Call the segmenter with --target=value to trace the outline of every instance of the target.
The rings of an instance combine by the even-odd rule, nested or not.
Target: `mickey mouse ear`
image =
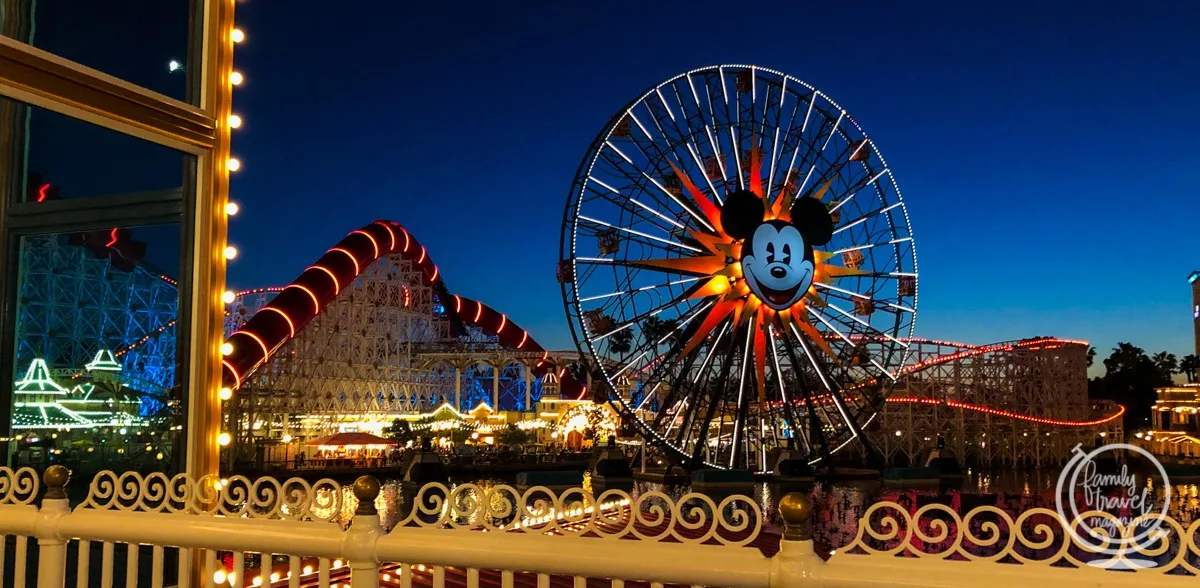
[[[809,244],[815,246],[825,245],[832,237],[834,225],[830,214],[826,206],[816,199],[809,197],[803,197],[795,200],[791,209],[792,224],[797,228]]]
[[[763,221],[765,212],[765,204],[759,196],[748,190],[739,190],[729,195],[722,207],[720,216],[722,228],[728,234],[736,239],[747,239]]]

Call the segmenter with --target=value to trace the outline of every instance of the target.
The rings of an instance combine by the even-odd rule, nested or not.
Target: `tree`
[[[1156,354],[1151,358],[1157,368],[1163,373],[1167,380],[1170,380],[1174,374],[1178,371],[1178,360],[1174,354],[1163,351]]]
[[[386,433],[388,437],[398,442],[401,447],[406,446],[411,441],[415,441],[416,436],[409,421],[401,419],[394,419]]]
[[[608,341],[608,348],[610,352],[618,356],[622,356],[632,350],[633,332],[631,328],[625,328],[609,336]]]
[[[497,437],[499,445],[513,447],[522,446],[530,442],[530,434],[525,430],[520,428],[513,424],[509,424]]]
[[[1156,398],[1155,388],[1170,385],[1170,374],[1166,372],[1140,348],[1125,342],[1120,342],[1103,362],[1106,372],[1094,391],[1096,396],[1113,400],[1127,407],[1125,425],[1127,429],[1135,429],[1144,426],[1149,422],[1150,412]],[[1172,358],[1163,356],[1163,364],[1167,366]]]
[[[1188,383],[1192,383],[1196,381],[1197,370],[1200,370],[1200,358],[1193,354],[1188,354],[1181,359],[1179,366],[1180,372],[1184,374]]]
[[[1094,346],[1089,346],[1087,350],[1087,367],[1090,369],[1094,364],[1097,352]]]

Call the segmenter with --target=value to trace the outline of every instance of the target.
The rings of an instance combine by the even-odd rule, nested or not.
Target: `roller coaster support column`
[[[497,367],[497,364],[492,364],[492,408],[493,412],[497,412],[500,410],[499,405],[499,380],[502,367]]]
[[[454,369],[454,411],[462,411],[462,408],[460,400],[461,392],[461,367],[455,364]]]
[[[524,379],[525,397],[524,410],[527,412],[532,412],[531,395],[531,389],[532,383],[530,366],[528,364],[522,363],[522,370]]]

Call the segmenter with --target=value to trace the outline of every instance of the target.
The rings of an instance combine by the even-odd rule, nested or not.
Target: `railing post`
[[[39,554],[37,580],[37,588],[64,588],[65,584],[67,541],[58,535],[58,522],[61,517],[69,512],[69,503],[64,489],[70,477],[71,471],[62,465],[55,465],[48,468],[43,475],[43,481],[47,487],[47,491],[41,503],[38,518],[34,528],[38,540]]]
[[[383,533],[375,503],[380,491],[380,482],[372,476],[361,476],[354,483],[353,492],[359,503],[343,545],[343,550],[348,559],[351,570],[351,588],[379,588],[380,569],[376,551],[376,544]]]
[[[813,503],[806,495],[793,492],[784,496],[779,503],[779,511],[785,523],[785,531],[780,544],[780,550],[772,560],[769,587],[774,588],[796,588],[808,586],[817,586],[825,562],[815,553],[811,529],[813,514]]]

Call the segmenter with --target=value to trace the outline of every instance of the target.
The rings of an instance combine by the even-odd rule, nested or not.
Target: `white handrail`
[[[644,581],[699,586],[727,586],[731,588],[763,588],[769,585],[771,561],[756,549],[744,548],[715,549],[703,546],[705,559],[696,559],[696,546],[690,544],[635,541],[605,541],[514,533],[501,536],[492,533],[462,532],[447,538],[444,531],[416,528],[398,528],[379,540],[375,551],[380,561],[412,561],[435,565],[487,569],[527,570],[545,574],[601,578],[614,576]],[[453,542],[453,549],[447,549],[446,541]]]

